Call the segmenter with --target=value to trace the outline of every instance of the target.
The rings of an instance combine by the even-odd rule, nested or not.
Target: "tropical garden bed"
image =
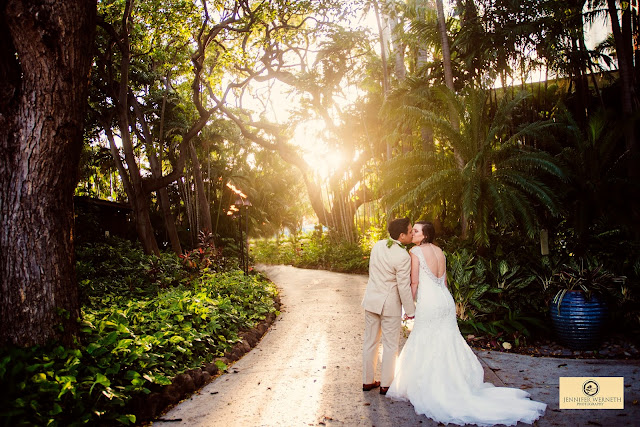
[[[640,310],[636,294],[640,291],[637,260],[632,258],[638,249],[634,243],[612,236],[603,238],[593,247],[601,247],[596,253],[598,259],[589,261],[625,277],[624,284],[611,283],[606,298],[614,309],[606,327],[608,331],[598,348],[590,350],[573,350],[560,343],[551,328],[549,304],[558,290],[551,284],[578,258],[567,249],[567,242],[562,249],[560,242],[565,236],[560,236],[551,242],[556,248],[556,255],[541,256],[535,243],[507,233],[499,236],[494,233],[492,237],[493,245],[480,251],[471,243],[455,237],[444,238],[439,242],[447,254],[448,284],[456,303],[460,329],[470,346],[475,348],[542,356],[579,358],[622,359],[640,358],[640,343],[637,338],[640,327]],[[363,274],[367,273],[370,244],[376,240],[378,233],[373,238],[363,239],[357,244],[332,241],[329,236],[316,233],[273,240],[254,240],[251,247],[256,262],[289,264],[304,268],[315,268]]]
[[[81,332],[74,347],[66,347],[58,344],[42,347],[4,349],[0,355],[0,381],[4,394],[0,408],[0,418],[4,425],[132,424],[155,416],[166,406],[176,402],[208,381],[214,375],[254,346],[278,313],[277,290],[268,280],[257,274],[246,276],[234,269],[197,268],[173,255],[147,256],[126,241],[113,239],[107,244],[95,244],[77,248],[77,260],[82,306]],[[210,266],[221,266],[219,261]]]

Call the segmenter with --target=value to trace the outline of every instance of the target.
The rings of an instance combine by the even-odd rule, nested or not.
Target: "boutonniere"
[[[387,238],[387,242],[386,246],[389,248],[390,248],[395,244],[399,245],[401,248],[406,250],[408,248],[405,245],[390,238]]]

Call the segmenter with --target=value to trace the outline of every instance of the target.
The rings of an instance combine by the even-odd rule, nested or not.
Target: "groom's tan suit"
[[[388,240],[383,240],[376,243],[372,249],[369,264],[369,278],[362,304],[365,310],[365,330],[363,348],[363,384],[373,384],[379,343],[382,336],[383,351],[382,364],[381,387],[389,387],[394,377],[401,323],[402,305],[408,316],[413,316],[415,312],[415,306],[412,296],[410,285],[411,258],[407,251],[395,243],[388,247]]]

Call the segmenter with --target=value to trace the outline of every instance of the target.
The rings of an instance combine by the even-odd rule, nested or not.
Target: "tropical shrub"
[[[527,339],[540,334],[546,335],[548,331],[545,321],[549,296],[545,294],[540,272],[543,264],[548,263],[548,257],[543,257],[530,243],[505,232],[502,236],[492,236],[491,241],[495,244],[481,255],[472,250],[470,242],[454,238],[443,241],[443,246],[447,255],[448,283],[458,310],[458,321],[462,334],[486,336],[492,348],[498,348],[503,340],[517,346],[525,343]]]
[[[406,105],[401,110],[409,128],[433,129],[437,142],[431,150],[415,150],[405,155],[394,158],[386,165],[383,183],[384,199],[392,210],[406,204],[413,207],[418,200],[422,210],[426,204],[435,212],[456,210],[469,224],[470,235],[478,247],[489,247],[491,230],[497,227],[519,228],[524,235],[533,236],[537,230],[537,218],[540,211],[555,215],[559,213],[558,197],[546,181],[564,179],[564,174],[556,159],[548,153],[534,148],[527,143],[544,137],[553,123],[549,122],[536,122],[514,127],[512,115],[514,110],[528,96],[524,92],[511,99],[504,97],[494,113],[485,91],[471,88],[458,95],[444,89],[432,89],[432,96],[441,101],[424,106]],[[441,104],[454,105],[460,122],[452,124],[450,118],[442,116]],[[462,223],[462,235],[468,231]]]
[[[85,303],[81,310],[80,331],[75,348],[68,348],[54,343],[46,347],[0,349],[0,386],[4,392],[0,403],[0,425],[23,425],[132,424],[137,422],[128,405],[138,396],[156,391],[178,373],[198,367],[223,354],[239,341],[239,331],[253,327],[275,309],[273,300],[278,290],[261,275],[244,276],[240,271],[218,272],[205,268],[194,276],[184,270],[175,255],[146,256],[127,241],[111,240],[112,246],[99,244],[78,248],[78,270]]]
[[[127,240],[115,237],[111,237],[104,242],[97,242],[87,243],[76,248],[76,268],[81,300],[81,304],[88,306],[100,306],[104,304],[103,298],[129,299],[154,295],[161,289],[165,289],[187,283],[191,279],[191,275],[183,269],[177,256],[172,253],[162,253],[158,256],[153,255],[149,256],[145,255],[141,247]]]
[[[341,272],[364,273],[368,272],[369,247],[364,247],[360,244],[333,239],[327,234],[312,233],[284,240],[254,240],[251,244],[251,253],[257,263],[278,264],[286,264],[304,268],[315,268]]]

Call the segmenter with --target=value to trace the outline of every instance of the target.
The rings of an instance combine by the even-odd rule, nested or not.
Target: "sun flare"
[[[299,124],[294,132],[293,143],[303,150],[303,157],[315,173],[323,180],[327,178],[336,170],[342,166],[345,159],[342,152],[331,147],[323,140],[323,133],[326,132],[323,120],[310,120]]]

